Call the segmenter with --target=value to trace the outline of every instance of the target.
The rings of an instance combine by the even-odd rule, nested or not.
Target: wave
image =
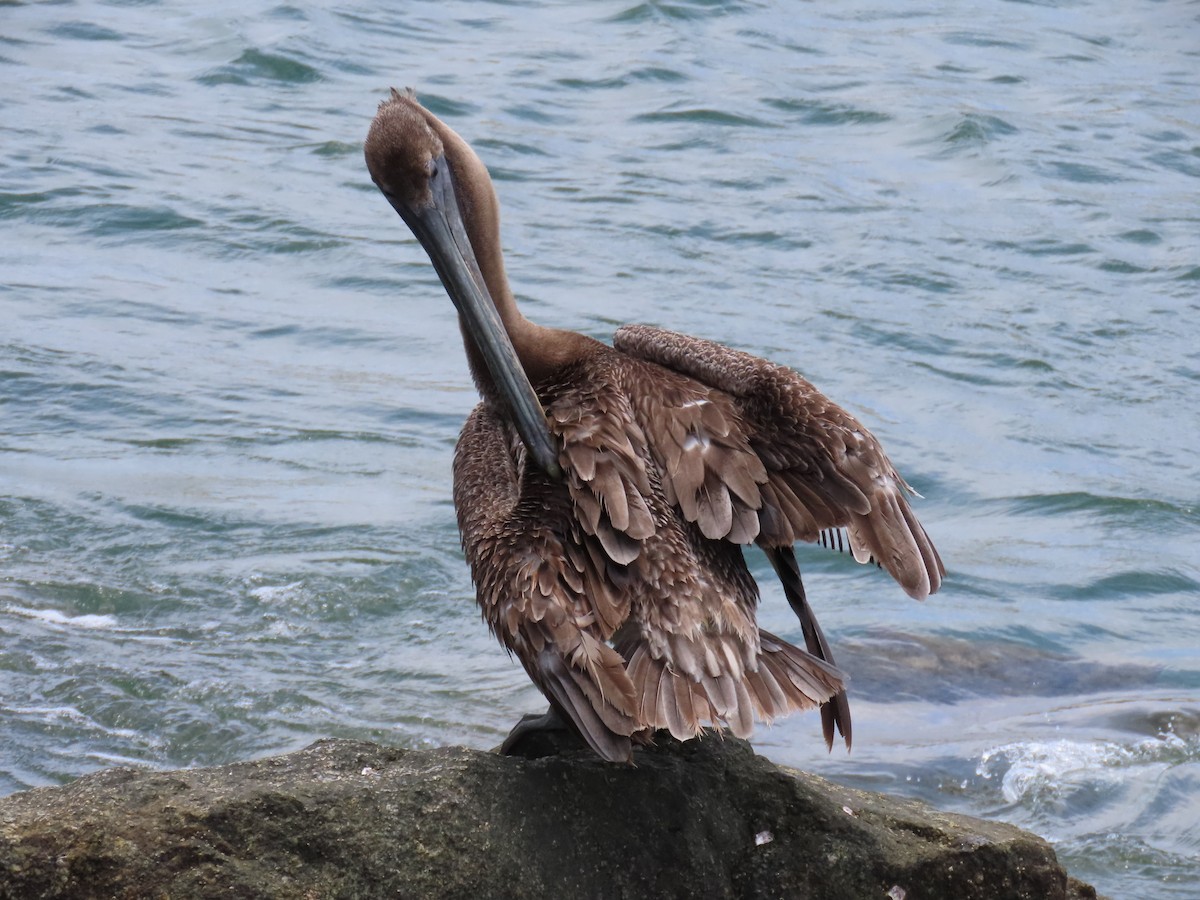
[[[109,630],[117,628],[118,622],[116,616],[97,614],[86,614],[71,616],[54,609],[38,609],[6,604],[2,609],[6,612],[20,617],[42,621],[48,624],[76,628]]]
[[[1001,793],[1006,803],[1028,805],[1034,807],[1067,803],[1076,795],[1081,795],[1128,782],[1134,774],[1143,775],[1147,769],[1165,769],[1184,763],[1200,761],[1200,744],[1193,738],[1186,739],[1169,731],[1158,736],[1127,743],[1108,740],[1085,740],[1021,741],[1002,745],[982,753],[976,772],[986,780],[999,779]]]

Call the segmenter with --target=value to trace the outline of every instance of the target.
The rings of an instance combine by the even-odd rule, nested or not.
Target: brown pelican
[[[576,333],[538,326],[520,314],[508,283],[501,252],[497,199],[487,169],[463,139],[419,104],[413,94],[395,92],[379,107],[364,148],[371,178],[423,245],[457,310],[471,371],[482,398],[463,428],[454,459],[454,499],[465,552],[485,620],[551,703],[547,715],[518,724],[502,749],[514,751],[532,729],[568,726],[606,760],[630,762],[632,747],[664,728],[681,741],[696,736],[707,723],[747,737],[754,723],[821,704],[826,741],[832,747],[835,726],[850,746],[850,718],[842,677],[805,596],[792,544],[843,535],[858,561],[876,560],[914,598],[937,591],[945,568],[905,497],[911,491],[867,429],[792,370],[703,339],[636,324],[617,330],[612,347]],[[801,623],[807,652],[757,628],[757,589],[740,547],[751,542],[765,550]]]

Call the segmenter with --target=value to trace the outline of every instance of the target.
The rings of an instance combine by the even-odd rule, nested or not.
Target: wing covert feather
[[[576,379],[573,387],[561,392],[547,407],[548,424],[561,443],[560,460],[577,519],[588,534],[598,538],[608,556],[617,564],[626,565],[638,558],[642,541],[655,533],[655,524],[646,499],[651,493],[650,479],[640,452],[647,442],[632,413],[628,400],[602,378]]]

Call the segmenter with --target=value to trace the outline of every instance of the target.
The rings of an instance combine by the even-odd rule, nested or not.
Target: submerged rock
[[[1010,825],[937,812],[922,804],[838,786],[815,776],[779,768],[739,740],[713,737],[681,744],[670,740],[635,755],[636,767],[612,766],[583,751],[527,760],[454,747],[418,752],[349,741],[322,741],[293,754],[214,768],[164,772],[116,769],[90,775],[64,787],[37,789],[0,799],[0,898],[432,898],[655,897],[758,898],[1031,898],[1094,898],[1092,888],[1068,878],[1046,841]]]

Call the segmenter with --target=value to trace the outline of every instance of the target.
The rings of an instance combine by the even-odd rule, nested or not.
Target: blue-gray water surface
[[[519,716],[545,703],[481,625],[454,524],[448,468],[459,425],[475,401],[452,308],[426,258],[366,176],[360,145],[388,86],[412,85],[489,163],[502,202],[509,275],[530,318],[607,339],[619,323],[638,320],[704,336],[792,365],[869,424],[923,499],[916,504],[950,571],[942,592],[917,604],[879,572],[819,548],[801,548],[809,594],[852,682],[856,746],[827,755],[812,713],[758,729],[760,752],[835,779],[1029,827],[1049,838],[1072,871],[1113,896],[1200,897],[1200,7],[1182,2],[749,3],[729,0],[286,4],[117,1],[0,4],[0,793],[55,783],[110,765],[201,766],[289,750],[331,734],[401,744],[494,746]],[[760,555],[764,627],[799,641],[799,629]]]

